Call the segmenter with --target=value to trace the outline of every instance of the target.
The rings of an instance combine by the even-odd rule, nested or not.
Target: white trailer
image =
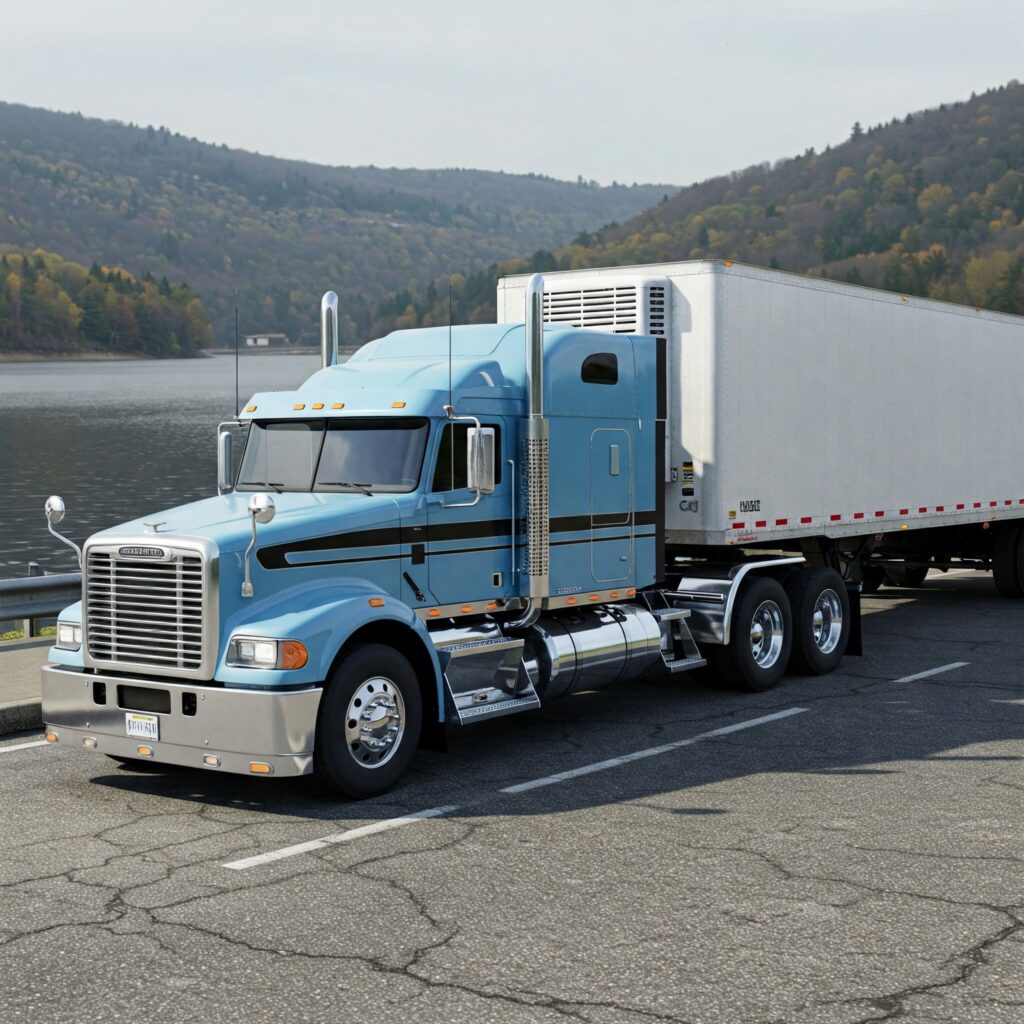
[[[664,536],[668,579],[692,601],[694,635],[705,643],[727,645],[740,577],[752,570],[784,581],[788,560],[797,556],[840,573],[851,591],[855,619],[860,588],[921,585],[929,568],[973,567],[992,570],[1004,596],[1024,597],[1024,433],[1020,408],[1024,399],[1024,318],[726,261],[703,261],[546,273],[544,306],[546,322],[665,338],[666,384]],[[499,323],[519,318],[526,276],[499,280],[496,311]]]

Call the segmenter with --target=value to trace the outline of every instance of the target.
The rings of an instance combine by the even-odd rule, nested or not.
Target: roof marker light
[[[428,617],[440,617],[440,609],[435,608],[428,611]]]
[[[463,605],[460,609],[461,613],[470,613],[473,609],[471,605]]]
[[[636,592],[635,588],[629,588],[626,593],[628,597],[631,597],[635,596]]]
[[[248,405],[245,410],[247,413],[251,413],[257,410],[257,405]]]
[[[397,409],[401,409],[406,407],[406,402],[402,401],[396,401],[391,404],[391,408]]]
[[[312,408],[314,410],[321,410],[325,407],[323,402],[319,402],[317,403],[313,403]]]
[[[305,403],[297,403],[293,405],[293,411],[300,411],[305,409]]]
[[[345,409],[345,403],[341,402],[332,403],[331,408],[335,410]]]

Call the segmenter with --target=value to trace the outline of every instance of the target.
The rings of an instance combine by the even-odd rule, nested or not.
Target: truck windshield
[[[428,420],[333,419],[273,421],[251,424],[236,485],[239,490],[362,492],[411,492],[418,484],[428,430]]]

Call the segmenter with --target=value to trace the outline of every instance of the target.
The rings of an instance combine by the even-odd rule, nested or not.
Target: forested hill
[[[456,281],[455,295],[458,319],[487,322],[494,319],[494,280],[503,273],[707,258],[725,258],[1024,314],[1024,86],[1013,82],[978,96],[872,127],[853,125],[850,138],[842,144],[695,184],[629,221],[581,236],[565,248],[502,264]],[[428,292],[405,292],[390,297],[379,308],[373,334],[445,315],[436,298],[441,287]]]
[[[121,265],[136,274],[189,282],[203,301],[221,338],[226,334],[237,287],[243,329],[285,331],[294,337],[318,324],[320,295],[330,287],[342,296],[344,336],[366,336],[372,311],[382,297],[400,287],[422,288],[439,275],[566,243],[580,232],[632,216],[676,190],[669,185],[608,186],[475,170],[417,170],[322,166],[205,144],[161,128],[146,128],[0,103],[0,251],[32,252],[38,247],[83,264]]]

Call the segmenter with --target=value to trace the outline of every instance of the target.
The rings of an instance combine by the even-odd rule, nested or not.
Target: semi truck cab
[[[332,787],[355,798],[385,791],[405,772],[419,744],[439,743],[445,723],[463,725],[531,709],[557,696],[636,677],[657,664],[678,671],[704,665],[678,603],[653,589],[664,573],[665,339],[543,325],[540,277],[527,290],[525,323],[406,330],[366,344],[344,365],[337,360],[337,298],[329,292],[322,307],[323,367],[295,391],[255,394],[218,433],[218,495],[94,534],[83,547],[83,601],[62,612],[57,643],[43,672],[43,708],[49,742],[91,749],[122,761],[157,761],[260,776],[317,773]]]

